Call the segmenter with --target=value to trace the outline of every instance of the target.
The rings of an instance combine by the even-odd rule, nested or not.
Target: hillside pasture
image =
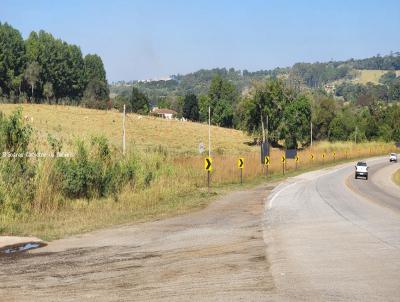
[[[379,79],[380,81],[381,76],[388,72],[390,70],[357,70],[356,74],[357,74],[356,78],[352,80],[354,81],[353,82],[362,84],[366,84],[369,82],[376,84],[379,84]],[[395,72],[397,76],[400,76],[400,72],[399,70]]]
[[[115,146],[120,149],[122,145],[122,114],[115,111],[105,111],[69,106],[34,104],[17,105],[13,104],[0,104],[0,111],[9,114],[21,106],[26,119],[37,131],[38,142],[42,148],[46,148],[48,134],[63,140],[65,149],[70,149],[78,138],[88,140],[93,136],[103,135]],[[202,142],[208,150],[208,124],[194,123],[188,121],[170,120],[149,116],[128,113],[126,119],[126,141],[128,150],[134,147],[143,150],[155,148],[161,148],[172,154],[198,154],[198,147]],[[249,146],[249,142],[253,142],[253,138],[238,130],[222,128],[213,125],[211,129],[212,151],[216,154],[235,154],[246,153],[258,150],[256,146]]]

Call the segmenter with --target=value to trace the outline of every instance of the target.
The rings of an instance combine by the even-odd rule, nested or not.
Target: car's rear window
[[[366,162],[359,162],[358,161],[357,166],[367,166]]]

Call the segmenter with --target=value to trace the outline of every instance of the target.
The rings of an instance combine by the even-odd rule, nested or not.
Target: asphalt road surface
[[[390,176],[400,165],[388,163],[388,158],[366,161],[369,165],[369,180],[354,179],[354,165],[347,165],[331,170],[308,173],[289,180],[277,187],[270,196],[266,208],[265,228],[264,235],[267,246],[267,253],[271,266],[271,273],[274,279],[276,300],[289,301],[400,301],[400,189],[391,183]]]
[[[386,158],[370,161],[370,180],[354,180],[354,163],[308,173],[289,179],[278,186],[266,184],[250,190],[233,192],[216,201],[203,210],[173,218],[153,222],[115,227],[51,242],[47,247],[12,256],[0,256],[0,301],[236,301],[400,301],[400,190],[388,179],[398,164],[389,165]]]

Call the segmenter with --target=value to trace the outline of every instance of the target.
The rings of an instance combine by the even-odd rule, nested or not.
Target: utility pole
[[[312,148],[313,140],[313,125],[311,120],[310,136],[311,146]]]
[[[260,117],[262,132],[262,143],[266,142],[265,141],[265,132],[264,123],[262,111],[261,105],[259,105],[260,113]]]
[[[208,141],[209,139],[209,143],[208,154],[210,158],[211,156],[211,120],[210,115],[211,117],[210,111],[211,113],[210,107],[209,105],[208,112],[208,121],[209,127],[208,127],[209,132],[208,135],[209,133]]]
[[[269,133],[268,129],[269,121],[268,115],[267,113],[266,120],[266,143],[269,150]],[[268,164],[266,167],[266,177],[268,177]]]
[[[211,112],[210,107],[209,105],[208,112],[208,117],[209,131],[208,135],[209,145],[208,151],[209,159],[211,156]],[[207,172],[207,178],[208,192],[210,192],[210,187],[211,177],[209,169]]]
[[[123,139],[122,143],[123,145],[123,155],[125,155],[126,151],[126,140],[125,142],[126,137],[125,122],[126,110],[126,106],[124,103],[123,110]]]

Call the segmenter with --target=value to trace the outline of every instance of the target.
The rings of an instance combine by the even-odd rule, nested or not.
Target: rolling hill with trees
[[[400,52],[384,56],[378,55],[367,59],[310,63],[297,63],[291,67],[253,72],[222,68],[209,70],[201,70],[185,75],[175,75],[164,81],[145,81],[112,83],[111,90],[116,96],[116,103],[128,103],[131,89],[140,91],[147,97],[150,104],[163,108],[173,108],[179,115],[193,121],[207,122],[209,105],[212,112],[211,122],[216,125],[244,130],[256,137],[260,137],[267,129],[273,144],[293,147],[306,146],[309,142],[308,135],[311,121],[314,125],[314,139],[329,140],[400,140],[400,79],[398,70],[400,69]],[[374,74],[374,81],[365,81],[366,75]],[[266,123],[267,115],[269,119],[268,129]]]
[[[278,77],[287,79],[292,83],[304,89],[319,89],[324,88],[324,85],[337,82],[341,83],[346,82],[353,84],[367,84],[357,82],[358,76],[366,74],[369,70],[379,71],[380,74],[389,73],[400,69],[400,51],[384,56],[379,55],[369,58],[356,60],[352,59],[344,61],[332,61],[324,63],[320,62],[312,63],[296,63],[292,67],[280,68],[276,68],[272,70],[263,70],[252,72],[245,70],[240,70],[221,68],[217,68],[209,70],[201,70],[184,75],[172,75],[169,80],[118,82],[111,84],[111,91],[115,94],[124,94],[133,86],[141,90],[151,99],[154,104],[162,103],[174,97],[183,96],[188,93],[194,93],[197,95],[206,94],[215,75],[218,75],[234,84],[240,92],[246,92],[254,81],[262,81],[268,78],[274,78]],[[389,100],[396,100],[398,96],[392,96]],[[386,82],[386,86],[393,84]]]
[[[308,134],[311,122],[315,125],[314,138],[324,140],[371,140],[400,141],[400,78],[397,72],[400,68],[400,52],[363,59],[309,63],[297,63],[290,67],[254,71],[219,68],[210,70],[201,70],[185,75],[174,75],[168,80],[107,84],[106,74],[102,60],[98,55],[92,54],[83,55],[79,47],[56,38],[44,31],[32,32],[25,41],[19,31],[8,24],[0,24],[0,101],[11,103],[50,103],[74,105],[90,108],[122,110],[124,104],[129,112],[148,114],[152,106],[174,109],[182,117],[195,122],[206,122],[208,117],[208,107],[211,107],[211,121],[213,125],[243,130],[258,139],[267,131],[273,144],[293,148],[307,145],[310,141]],[[362,83],[358,78],[373,69],[381,76],[373,82]],[[110,89],[114,97],[110,99]],[[266,117],[270,120],[267,126]]]

